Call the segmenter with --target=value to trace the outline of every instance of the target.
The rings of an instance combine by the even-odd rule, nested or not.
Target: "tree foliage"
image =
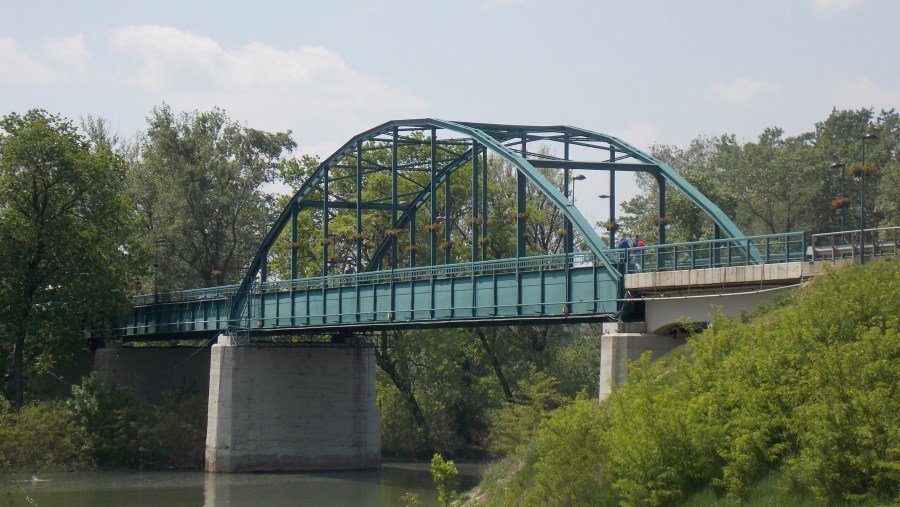
[[[738,502],[750,495],[756,482],[775,472],[785,473],[797,490],[810,492],[829,504],[860,501],[895,502],[900,498],[900,288],[900,263],[882,262],[847,268],[818,278],[806,288],[781,298],[740,322],[718,318],[708,330],[691,338],[686,346],[654,363],[647,356],[630,366],[630,378],[599,408],[590,400],[569,405],[550,414],[529,442],[524,443],[502,468],[502,486],[484,485],[488,505],[671,505],[704,488],[712,488]],[[509,462],[526,464],[509,473]]]
[[[897,183],[897,155],[900,144],[900,116],[894,110],[882,111],[877,115],[870,109],[834,110],[827,119],[816,124],[815,130],[788,137],[781,128],[766,128],[755,141],[740,143],[732,134],[715,138],[699,137],[683,149],[672,146],[654,146],[650,153],[671,166],[722,209],[744,233],[750,235],[797,231],[815,233],[840,230],[840,213],[831,203],[841,195],[841,172],[830,169],[833,163],[843,163],[845,168],[862,159],[863,136],[868,133],[876,134],[877,139],[865,141],[865,161],[876,169],[863,179],[845,176],[844,196],[850,201],[845,228],[858,228],[862,196],[860,186],[865,184],[865,208],[867,227],[894,226],[899,223]],[[679,192],[669,191],[666,195],[666,214],[669,221],[667,242],[712,238],[714,224]],[[658,186],[652,177],[641,175],[637,182],[644,192],[622,205],[626,215],[621,221],[628,233],[648,238],[656,237],[653,219],[657,216]]]
[[[128,265],[125,245],[128,229],[127,205],[124,199],[124,166],[105,136],[99,135],[87,140],[69,121],[40,110],[32,110],[23,115],[9,114],[0,120],[0,249],[0,357],[4,364],[11,358],[14,402],[21,407],[26,389],[25,367],[33,373],[46,372],[75,348],[86,346],[81,333],[86,325],[101,329],[116,319],[126,304]],[[5,388],[9,379],[3,378]]]
[[[264,185],[273,182],[277,169],[285,163],[283,154],[297,147],[288,132],[269,133],[244,126],[233,121],[220,109],[176,115],[166,104],[154,109],[148,120],[148,129],[141,145],[141,159],[130,169],[129,188],[145,232],[143,250],[154,257],[154,263],[158,263],[158,289],[178,289],[222,285],[235,282],[243,273],[243,269],[255,251],[276,213],[272,196],[267,193]]]

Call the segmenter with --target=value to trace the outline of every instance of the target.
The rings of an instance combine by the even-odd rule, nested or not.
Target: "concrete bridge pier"
[[[232,347],[230,337],[221,336],[211,352],[207,439],[206,444],[206,470],[213,472],[344,470],[380,467],[380,416],[375,403],[375,363],[373,349],[356,347]]]
[[[599,398],[601,402],[608,397],[614,386],[626,380],[628,375],[627,364],[638,359],[644,352],[651,352],[653,358],[658,359],[676,347],[685,344],[685,337],[670,333],[664,334],[648,333],[646,322],[628,323],[612,322],[603,324],[601,339],[601,360]]]

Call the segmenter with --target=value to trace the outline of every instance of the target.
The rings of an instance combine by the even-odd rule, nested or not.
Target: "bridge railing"
[[[891,227],[864,229],[861,243],[859,230],[814,234],[811,238],[811,244],[808,248],[807,254],[812,261],[827,261],[845,259],[857,259],[862,255],[866,257],[896,256],[900,250],[900,227]],[[860,251],[860,242],[863,246]]]
[[[578,252],[569,254],[556,254],[460,263],[444,265],[394,269],[369,272],[342,274],[301,279],[258,283],[253,286],[254,293],[267,292],[286,292],[291,290],[300,291],[328,288],[391,283],[400,283],[421,280],[448,278],[460,278],[470,276],[495,275],[511,273],[553,270],[601,265],[595,255],[590,252]]]
[[[610,250],[610,257],[625,274],[643,272],[668,271],[793,262],[806,261],[806,241],[802,232],[785,233],[735,238],[728,238],[657,245],[633,248]]]

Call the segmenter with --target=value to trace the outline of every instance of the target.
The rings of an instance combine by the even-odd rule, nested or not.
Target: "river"
[[[39,474],[32,476],[21,474],[0,474],[4,482],[0,488],[0,506],[74,507],[117,506],[139,507],[214,506],[300,506],[347,507],[403,506],[402,496],[408,493],[418,494],[421,506],[437,505],[437,496],[427,464],[404,464],[386,463],[379,471],[291,474],[209,474],[202,472],[80,472]],[[460,490],[466,490],[476,485],[484,470],[484,466],[461,464],[459,468]]]

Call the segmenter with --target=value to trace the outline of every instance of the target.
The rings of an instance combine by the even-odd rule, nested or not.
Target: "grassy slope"
[[[849,268],[818,278],[804,288],[775,301],[742,323],[718,319],[711,328],[659,362],[640,361],[632,370],[631,381],[620,387],[602,407],[586,397],[554,412],[530,441],[522,444],[512,456],[497,465],[468,503],[475,505],[668,505],[673,504],[706,505],[714,501],[726,506],[743,499],[753,505],[809,504],[857,502],[876,504],[899,500],[900,468],[900,262],[885,262]]]

